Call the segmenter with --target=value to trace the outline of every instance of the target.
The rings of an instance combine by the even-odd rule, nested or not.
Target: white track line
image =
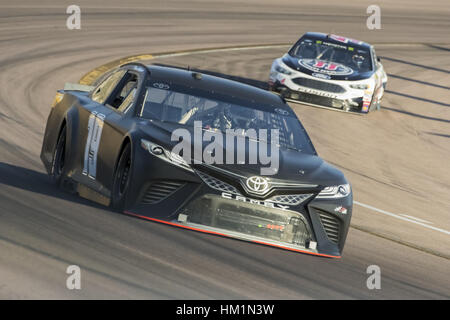
[[[435,227],[429,225],[409,218],[399,215],[380,209],[374,207],[366,204],[361,203],[357,201],[353,201],[354,204],[358,205],[363,207],[383,214],[402,220],[417,224],[430,229],[449,235],[450,235],[450,231],[449,231]]]
[[[433,224],[432,222],[425,220],[412,216],[404,214],[399,214],[402,216],[407,217],[414,220],[425,223],[429,224]]]
[[[209,49],[193,51],[189,51],[177,53],[161,54],[157,54],[153,55],[153,59],[160,58],[165,58],[182,56],[199,54],[208,53],[224,52],[235,51],[243,51],[255,49],[257,50],[260,49],[264,49],[281,48],[290,46],[288,45],[283,45],[279,44],[281,45],[271,45],[251,46],[245,47],[229,48]]]

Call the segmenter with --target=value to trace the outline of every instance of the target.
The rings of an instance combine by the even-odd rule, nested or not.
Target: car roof
[[[289,113],[293,113],[292,109],[289,107],[281,97],[273,93],[251,85],[236,81],[191,70],[182,69],[177,67],[150,65],[146,65],[151,75],[151,79],[155,81],[168,81],[172,83],[195,89],[200,91],[204,91],[226,97],[227,101],[238,104],[244,103],[249,107],[268,109],[282,108],[289,111]],[[200,73],[201,79],[194,77]]]
[[[363,49],[370,50],[372,46],[368,43],[361,41],[333,34],[328,34],[317,32],[307,32],[302,37],[308,36],[309,37],[316,39],[333,43],[343,45],[347,45]]]

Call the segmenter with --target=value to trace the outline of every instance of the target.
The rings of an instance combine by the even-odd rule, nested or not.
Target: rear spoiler
[[[80,84],[72,83],[65,83],[63,91],[76,91],[89,92],[91,91],[96,87],[92,86],[84,85]]]

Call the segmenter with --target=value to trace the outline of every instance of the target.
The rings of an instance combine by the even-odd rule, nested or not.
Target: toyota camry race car
[[[387,81],[387,76],[382,65],[377,57],[373,46],[367,43],[339,36],[308,32],[282,57],[275,60],[272,65],[269,80],[269,86],[272,91],[280,92],[287,100],[299,101],[306,104],[346,111],[364,113],[380,108],[380,103],[383,96]]]
[[[352,190],[343,173],[328,164],[318,156],[304,128],[292,110],[282,98],[264,90],[229,80],[181,69],[131,63],[113,70],[95,87],[69,84],[57,93],[48,118],[41,154],[41,158],[51,178],[58,186],[132,216],[198,231],[270,245],[290,250],[329,257],[341,257],[349,226],[352,212]],[[266,148],[270,148],[270,161],[253,161]],[[256,132],[270,133],[258,136]]]

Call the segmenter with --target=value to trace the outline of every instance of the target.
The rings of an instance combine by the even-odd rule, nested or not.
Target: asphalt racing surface
[[[0,0],[0,298],[76,299],[80,298],[209,299],[353,299],[450,299],[450,108],[450,7],[447,1],[380,1],[382,30],[368,30],[366,25],[368,1],[323,1],[319,4],[303,1],[222,1],[76,1],[81,8],[81,30],[66,29],[66,9],[73,1],[8,1]],[[374,43],[390,78],[381,111],[364,116],[352,115],[291,103],[309,133],[320,155],[343,171],[352,184],[355,200],[352,227],[341,259],[322,258],[176,228],[115,213],[101,206],[59,190],[50,183],[39,158],[45,124],[55,92],[67,82],[77,82],[91,69],[123,57],[144,54],[149,63],[196,67],[264,87],[272,60],[282,55],[291,43],[307,30],[334,33]],[[81,267],[81,290],[68,290],[66,269],[70,264]],[[381,289],[369,290],[366,285],[367,267],[378,265],[381,271]],[[229,49],[194,52],[190,49],[225,48]],[[165,52],[183,52],[175,55],[147,55]]]

